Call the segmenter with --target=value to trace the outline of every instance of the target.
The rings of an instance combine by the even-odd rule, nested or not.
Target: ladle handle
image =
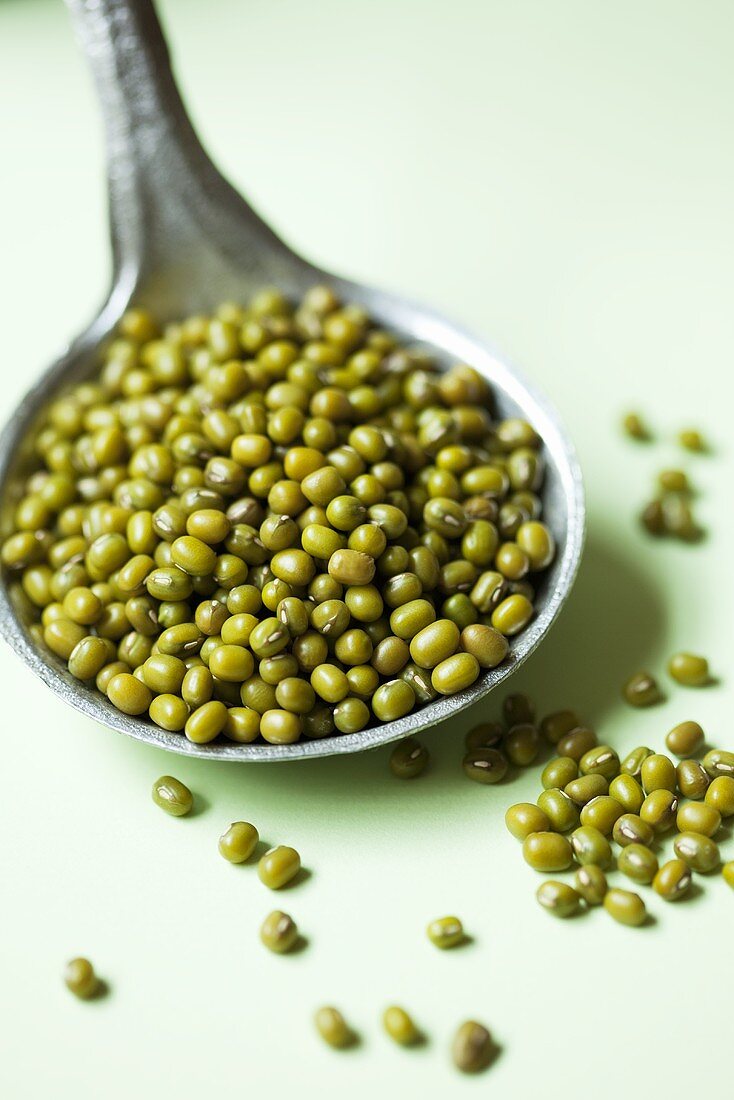
[[[286,265],[298,260],[221,175],[202,147],[185,110],[172,73],[168,50],[152,0],[67,0],[80,44],[92,68],[103,115],[106,133],[110,218],[115,282],[136,286],[165,275],[172,269],[198,264],[201,275],[219,259],[242,270],[250,265],[258,278],[264,253]]]

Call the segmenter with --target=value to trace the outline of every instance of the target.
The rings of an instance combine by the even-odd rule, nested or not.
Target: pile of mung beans
[[[278,290],[263,290],[245,306],[225,302],[210,316],[191,316],[162,328],[147,311],[132,308],[123,318],[97,377],[54,401],[35,439],[36,469],[27,479],[2,547],[2,563],[15,575],[33,635],[80,679],[102,691],[115,707],[203,745],[218,737],[280,744],[352,732],[400,718],[437,697],[462,691],[508,656],[510,642],[533,618],[534,584],[555,556],[553,535],[540,517],[544,462],[540,437],[524,419],[495,420],[489,384],[473,367],[459,363],[442,372],[429,354],[374,326],[362,307],[341,304],[327,286],[316,286],[294,307]]]
[[[536,871],[555,874],[576,867],[574,884],[548,879],[537,889],[537,901],[552,914],[566,918],[579,912],[583,901],[588,908],[601,905],[619,923],[637,926],[648,921],[647,908],[639,893],[607,884],[607,873],[614,868],[637,885],[650,885],[663,900],[678,901],[690,891],[693,874],[709,874],[720,869],[727,884],[734,885],[734,862],[722,863],[719,845],[715,840],[724,819],[734,817],[734,753],[720,748],[706,750],[703,728],[695,721],[680,722],[666,734],[666,747],[677,760],[644,746],[632,750],[621,762],[613,747],[598,744],[596,735],[569,710],[547,715],[540,727],[557,754],[543,768],[541,779],[543,790],[535,803],[517,803],[507,810],[505,821],[510,834],[522,842],[525,861]],[[677,831],[672,844],[673,857],[660,862],[656,849],[671,831]],[[533,711],[528,699],[527,714]]]

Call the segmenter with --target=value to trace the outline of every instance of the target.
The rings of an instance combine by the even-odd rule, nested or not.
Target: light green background
[[[550,638],[512,682],[535,693],[542,711],[571,704],[620,751],[639,743],[657,746],[675,721],[697,717],[714,740],[732,747],[731,421],[734,332],[734,83],[732,6],[724,0],[515,1],[298,0],[166,0],[162,8],[194,116],[222,167],[294,244],[329,267],[433,303],[502,346],[554,397],[578,445],[587,480],[591,531],[582,572],[568,608]],[[537,770],[495,790],[469,784],[460,773],[462,734],[471,722],[495,713],[499,699],[426,737],[433,759],[432,773],[409,785],[388,776],[386,751],[360,758],[250,768],[183,761],[122,739],[62,706],[3,646],[1,653],[3,769],[0,799],[0,1093],[9,1100],[287,1097],[464,1096],[581,1098],[592,1079],[597,1097],[728,1095],[731,1084],[734,897],[721,880],[701,880],[701,896],[674,909],[648,893],[654,926],[625,930],[599,912],[564,925],[544,915],[532,899],[537,882],[501,823],[508,802],[535,796]],[[102,298],[107,276],[101,133],[88,78],[60,2],[0,2],[0,299],[3,308],[1,417]],[[686,423],[704,426],[716,454],[685,462],[700,492],[699,516],[712,533],[700,548],[646,542],[632,520],[660,465],[679,461],[672,434]],[[267,841],[295,843],[312,875],[277,899],[262,888],[252,867],[229,867],[215,853],[218,834],[239,817],[254,821]],[[721,683],[699,693],[671,687],[665,705],[637,714],[618,700],[621,679],[642,665],[662,675],[666,655],[680,646],[708,653]],[[448,1035],[468,1015],[486,1021],[503,1049],[490,1074],[461,1080],[447,1062]],[[310,943],[290,959],[267,956],[257,941],[258,924],[274,902],[293,912]],[[310,1013],[323,1002],[339,1004],[364,1037],[361,1048],[343,1056],[323,1048],[311,1030]],[[60,984],[63,962],[76,953],[89,954],[112,987],[104,1002],[79,1005]],[[189,820],[168,819],[149,801],[150,782],[169,769],[191,785],[204,808]],[[406,1053],[390,1046],[377,1025],[384,1005],[405,1003],[431,1038],[425,1050]],[[461,915],[474,943],[441,955],[424,938],[426,920],[451,911]],[[632,404],[647,413],[661,443],[637,448],[618,435],[618,414]]]

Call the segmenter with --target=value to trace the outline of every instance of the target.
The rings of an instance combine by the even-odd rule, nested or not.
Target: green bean
[[[3,566],[14,575],[33,640],[126,715],[202,747],[218,741],[288,745],[303,737],[352,736],[371,725],[390,723],[439,698],[463,692],[510,658],[511,642],[535,616],[535,590],[555,557],[555,533],[542,512],[545,456],[535,427],[519,417],[494,420],[492,385],[468,363],[442,368],[430,353],[404,347],[396,336],[376,328],[362,307],[339,302],[333,290],[320,286],[295,303],[275,288],[161,325],[148,310],[133,304],[123,316],[112,340],[99,353],[97,376],[50,400],[38,426],[23,443],[32,461],[9,512],[0,550]],[[497,778],[506,762],[523,768],[537,758],[539,738],[531,705],[509,700],[506,708],[507,738],[493,770],[478,758],[465,765],[475,778]],[[571,736],[576,761],[596,742],[566,714],[544,723],[543,737]]]

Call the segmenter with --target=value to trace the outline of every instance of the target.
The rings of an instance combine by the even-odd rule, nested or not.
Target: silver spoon
[[[352,734],[287,745],[192,744],[184,737],[117,711],[100,693],[72,678],[63,662],[41,649],[30,635],[13,582],[5,574],[0,584],[0,630],[27,665],[66,702],[110,728],[171,751],[204,758],[243,761],[286,760],[354,752],[397,740],[443,721],[486,695],[529,656],[546,634],[568,596],[578,568],[584,540],[585,513],[581,475],[574,449],[552,406],[485,344],[433,312],[396,296],[342,279],[316,267],[290,250],[219,173],[197,139],[174,83],[166,45],[151,0],[68,0],[80,41],[94,74],[106,128],[113,273],[111,291],[99,314],[27,394],[0,437],[0,494],[3,535],[32,460],[28,442],[45,406],[57,393],[91,376],[98,367],[97,354],[129,304],[145,306],[164,319],[205,311],[226,299],[242,300],[262,285],[276,285],[294,299],[316,282],[328,281],[342,298],[364,305],[377,323],[414,342],[430,346],[440,360],[469,362],[491,381],[500,415],[519,415],[531,422],[544,439],[546,463],[545,512],[559,547],[556,559],[538,589],[535,620],[514,640],[509,660],[460,694],[439,699],[397,721]]]

